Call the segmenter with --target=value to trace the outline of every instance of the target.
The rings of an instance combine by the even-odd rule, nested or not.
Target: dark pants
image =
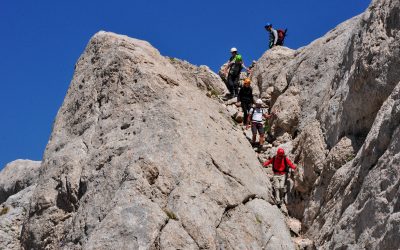
[[[228,88],[230,92],[231,95],[237,96],[238,92],[239,83],[240,75],[241,74],[237,75],[228,74]]]
[[[248,121],[247,122],[248,117],[248,113],[251,108],[251,102],[247,102],[243,101],[242,100],[241,105],[243,112],[243,124],[246,125],[247,125]]]

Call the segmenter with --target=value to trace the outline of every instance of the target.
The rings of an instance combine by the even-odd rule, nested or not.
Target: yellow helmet
[[[248,78],[247,78],[245,79],[244,80],[244,84],[250,84],[251,82],[252,81]]]

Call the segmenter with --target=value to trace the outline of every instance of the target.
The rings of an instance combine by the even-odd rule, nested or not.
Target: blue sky
[[[279,28],[288,28],[287,46],[293,48],[304,46],[321,36],[341,22],[361,13],[367,8],[371,0],[337,0],[333,1],[305,0],[268,1],[264,0],[244,1],[232,0],[228,1],[206,0],[199,1],[175,0],[78,1],[74,0],[64,1],[0,0],[0,135],[0,168],[10,161],[17,159],[41,159],[50,134],[53,121],[65,95],[73,74],[74,65],[92,35],[100,30],[110,31],[149,41],[154,46],[164,55],[180,58],[198,65],[204,64],[215,70],[229,58],[229,49],[234,46],[238,48],[247,65],[254,59],[258,59],[267,48],[267,34],[263,27],[266,22],[270,22]]]

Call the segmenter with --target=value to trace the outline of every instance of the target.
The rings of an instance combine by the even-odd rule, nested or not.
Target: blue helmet
[[[272,24],[270,23],[266,23],[265,28],[272,26]]]

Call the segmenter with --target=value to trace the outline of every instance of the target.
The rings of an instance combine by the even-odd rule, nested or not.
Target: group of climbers
[[[237,102],[239,102],[243,111],[243,124],[247,130],[251,127],[252,135],[251,144],[256,147],[257,134],[259,134],[259,139],[258,148],[261,150],[265,141],[265,134],[269,133],[269,120],[276,114],[273,112],[269,113],[263,106],[263,102],[260,98],[254,102],[253,92],[249,75],[256,63],[254,60],[248,69],[244,64],[243,59],[236,48],[231,48],[231,56],[228,61],[225,68],[227,75],[226,79],[229,92],[228,98],[237,97]],[[296,167],[286,156],[283,148],[278,148],[276,155],[269,160],[264,162],[263,166],[266,167],[271,164],[274,174],[273,179],[274,195],[277,206],[281,206],[282,202],[281,196],[285,195],[286,190],[285,188],[288,174],[290,169],[296,170]],[[267,23],[264,28],[270,33],[269,40],[269,48],[283,45],[287,30],[275,30],[271,24]],[[244,79],[242,87],[239,83],[241,72],[243,69],[247,71],[247,77],[249,78]]]
[[[239,93],[239,85],[240,75],[243,69],[247,71],[248,77],[255,64],[254,60],[251,65],[248,69],[244,64],[243,59],[241,54],[239,54],[237,48],[233,47],[230,51],[231,52],[231,56],[226,64],[225,70],[227,73],[226,81],[229,92],[228,98],[237,97]],[[281,29],[275,30],[271,24],[267,23],[264,28],[270,33],[269,38],[269,48],[276,46],[283,46],[285,37],[286,37],[287,29],[283,30]]]

